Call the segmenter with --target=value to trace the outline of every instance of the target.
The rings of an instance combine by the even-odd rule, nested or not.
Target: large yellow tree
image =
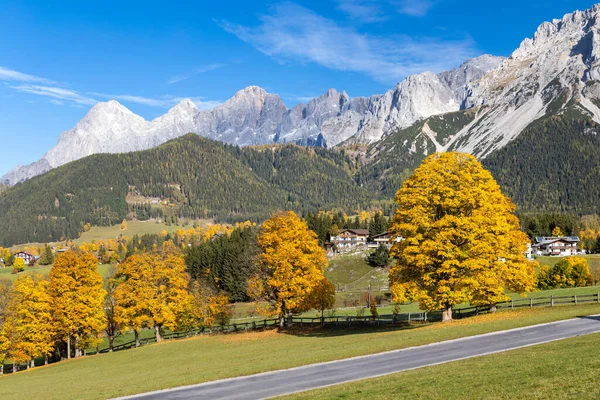
[[[0,279],[0,375],[3,375],[4,369],[4,361],[8,354],[10,347],[10,331],[12,330],[9,319],[9,303],[13,296],[12,286],[11,282],[5,279]]]
[[[263,223],[258,239],[259,246],[263,249],[259,259],[262,267],[261,272],[249,281],[249,294],[253,294],[255,298],[260,298],[268,300],[273,313],[279,316],[281,328],[285,323],[285,318],[289,313],[305,311],[310,308],[309,298],[312,292],[324,278],[323,273],[327,265],[325,251],[319,246],[317,234],[309,229],[305,222],[292,211],[276,213],[268,220]]]
[[[50,279],[49,292],[52,298],[52,304],[57,333],[60,339],[67,343],[67,358],[71,357],[71,340],[75,340],[75,356],[79,356],[86,347],[97,345],[101,340],[99,336],[104,329],[106,322],[103,309],[105,293],[103,286],[103,282],[98,270],[98,259],[90,254],[78,254],[72,251],[68,251],[57,256],[53,267],[50,272]]]
[[[519,222],[514,213],[515,207],[511,200],[503,194],[492,176],[472,155],[451,152],[433,154],[427,158],[404,183],[396,195],[397,210],[389,230],[404,240],[394,244],[391,253],[397,261],[390,271],[390,284],[395,301],[417,300],[423,310],[443,310],[443,321],[452,320],[452,307],[463,302],[494,307],[496,303],[507,299],[505,287],[523,294],[534,289],[534,266],[524,257],[528,238],[519,229]]]
[[[189,280],[183,256],[171,249],[167,249],[161,253],[156,253],[131,256],[118,267],[117,276],[122,282],[115,291],[115,298],[116,302],[115,315],[123,326],[138,331],[146,324],[154,326],[156,341],[162,341],[161,330],[164,326],[175,330],[189,300]]]
[[[37,357],[44,357],[47,363],[48,357],[54,349],[54,327],[52,315],[52,300],[48,292],[49,282],[39,274],[20,276],[14,283],[13,295],[9,304],[12,327],[14,331],[13,354],[16,362],[26,362],[28,367],[33,366],[33,360]]]

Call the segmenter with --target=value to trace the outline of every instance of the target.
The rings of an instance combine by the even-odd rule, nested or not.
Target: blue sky
[[[167,2],[11,1],[0,0],[0,135],[4,150],[0,159],[0,175],[17,165],[34,162],[55,144],[61,132],[74,126],[95,102],[115,99],[148,120],[161,115],[182,98],[192,98],[200,108],[210,108],[232,96],[236,91],[250,85],[258,85],[281,96],[289,107],[321,94],[331,87],[347,91],[350,96],[370,95],[388,90],[408,74],[431,70],[437,72],[458,66],[464,59],[485,53],[508,56],[525,37],[531,37],[540,23],[576,10],[592,7],[593,1],[564,0],[528,1],[506,0],[502,2],[459,0],[352,0],[288,1],[227,1]]]

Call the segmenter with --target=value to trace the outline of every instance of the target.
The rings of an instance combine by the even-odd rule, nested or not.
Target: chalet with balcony
[[[532,249],[533,254],[540,256],[570,256],[578,254],[578,244],[580,240],[577,236],[566,236],[564,237],[536,237]]]
[[[367,243],[367,239],[369,235],[368,229],[344,229],[336,236],[331,236],[331,243],[335,245],[339,249],[349,249],[359,247],[366,247]]]

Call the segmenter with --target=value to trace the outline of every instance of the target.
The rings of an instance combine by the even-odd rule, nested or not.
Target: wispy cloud
[[[188,79],[195,75],[212,71],[221,68],[225,66],[225,64],[218,63],[214,63],[197,68],[190,72],[185,74],[174,76],[168,79],[166,83],[169,84],[174,84]]]
[[[152,98],[134,95],[126,94],[110,94],[94,92],[91,92],[90,95],[101,98],[133,103],[138,104],[144,105],[152,107],[168,107],[171,103],[163,99]]]
[[[387,36],[378,36],[362,34],[352,27],[343,26],[312,11],[293,3],[286,2],[274,6],[269,14],[260,16],[261,24],[253,27],[232,23],[228,21],[216,21],[222,28],[255,47],[263,53],[281,62],[294,61],[316,63],[331,69],[366,74],[383,83],[396,83],[408,75],[428,71],[439,72],[456,66],[477,53],[473,41],[468,38],[461,40],[447,40],[436,38],[413,38],[405,35]]]
[[[56,105],[63,105],[67,104],[78,107],[88,106],[96,104],[99,100],[112,99],[128,103],[132,103],[139,104],[151,107],[170,108],[186,98],[170,95],[165,95],[158,97],[147,97],[129,94],[110,94],[95,92],[83,93],[73,90],[59,87],[48,79],[22,73],[2,67],[0,67],[0,81],[6,81],[6,86],[18,92],[36,95],[42,97],[49,98],[49,102]],[[220,101],[208,100],[202,97],[192,97],[191,99],[196,105],[198,109],[205,110],[213,108],[222,103]],[[197,69],[196,73],[206,72],[215,69],[220,68],[222,64],[212,64]],[[27,102],[33,102],[29,98]]]
[[[53,84],[54,82],[48,79],[39,77],[32,75],[27,74],[13,70],[0,66],[0,80],[6,81],[17,82],[25,82],[45,84]]]
[[[51,98],[56,100],[70,102],[82,105],[93,105],[98,101],[90,97],[84,96],[74,91],[58,87],[34,85],[28,84],[22,84],[24,85],[8,86],[20,92],[28,93]]]
[[[147,97],[125,94],[111,94],[92,92],[91,95],[105,99],[111,99],[119,101],[139,104],[154,107],[170,108],[171,107],[186,99],[190,100],[195,104],[198,109],[203,110],[211,109],[220,104],[220,101],[207,100],[202,97],[179,97],[167,95],[160,97]]]
[[[338,5],[338,9],[347,14],[352,19],[364,23],[371,23],[383,21],[388,19],[381,6],[381,2],[374,0],[337,0]]]
[[[431,9],[435,5],[435,1],[429,0],[400,0],[395,3],[397,3],[398,11],[403,14],[411,16],[420,17],[425,16]]]

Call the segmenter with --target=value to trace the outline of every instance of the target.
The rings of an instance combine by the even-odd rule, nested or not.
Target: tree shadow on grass
[[[280,330],[280,333],[301,337],[319,338],[340,337],[350,335],[355,335],[379,333],[383,333],[413,330],[429,326],[433,323],[429,322],[425,323],[421,322],[414,322],[410,323],[404,322],[399,322],[394,326],[376,326],[372,325],[360,326],[344,326],[341,321],[337,327],[328,325],[324,327],[304,327],[294,326]]]

